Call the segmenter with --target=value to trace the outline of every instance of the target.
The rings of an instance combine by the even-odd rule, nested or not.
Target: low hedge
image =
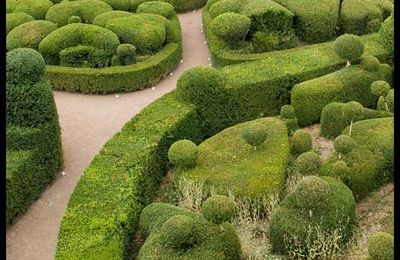
[[[35,20],[33,17],[25,13],[7,13],[6,16],[6,35],[14,28],[24,23]]]
[[[168,164],[167,154],[168,148],[175,140],[188,139],[198,142],[202,139],[202,134],[193,108],[177,101],[175,95],[171,93],[164,96],[143,110],[122,128],[102,149],[82,175],[72,195],[62,220],[57,248],[56,259],[124,259],[131,239],[138,226],[138,221],[142,208],[151,202]]]
[[[7,0],[6,5],[7,13],[25,13],[31,16],[37,20],[41,20],[45,19],[46,14],[49,8],[53,6],[52,2],[48,0]]]
[[[357,101],[366,107],[376,107],[376,97],[370,92],[370,84],[377,80],[384,80],[391,83],[391,76],[386,72],[391,69],[381,63],[379,71],[366,71],[361,69],[359,65],[354,65],[314,79],[300,83],[294,86],[291,92],[291,104],[295,109],[298,122],[300,126],[306,126],[319,121],[322,110],[324,106],[332,102],[338,102]]]
[[[320,127],[321,131],[321,135],[327,138],[334,138],[340,135],[345,128],[349,125],[343,115],[342,110],[344,103],[334,102],[325,105],[321,113]],[[378,111],[373,109],[365,108],[363,110],[363,117],[359,120],[364,120],[369,119],[385,117],[392,117],[393,115],[392,113],[385,111]]]

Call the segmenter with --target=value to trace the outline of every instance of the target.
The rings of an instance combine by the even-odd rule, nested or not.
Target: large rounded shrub
[[[387,96],[390,90],[390,86],[386,81],[380,80],[372,83],[370,88],[372,94],[378,97],[382,96],[385,97]]]
[[[346,34],[339,36],[335,41],[333,45],[334,52],[341,58],[346,60],[350,62],[353,62],[359,58],[360,58],[364,51],[364,45],[360,39],[360,37],[352,34]]]
[[[6,42],[7,50],[11,51],[12,50],[18,48],[30,48],[37,49],[41,41],[49,34],[53,31],[57,29],[57,25],[53,23],[47,21],[41,20],[37,20],[35,21],[31,21],[20,25],[16,27],[7,35]]]
[[[378,232],[369,238],[368,243],[368,251],[370,259],[377,260],[391,260],[395,259],[394,256],[394,237],[390,234],[383,232]]]
[[[194,242],[194,226],[193,219],[187,216],[183,215],[176,215],[169,218],[162,226],[160,230],[162,243],[165,245],[176,248],[184,248],[188,245],[192,245]]]
[[[204,203],[202,207],[201,212],[207,220],[211,222],[216,224],[220,224],[231,220],[235,213],[235,204],[231,198],[221,195],[215,195],[208,198]]]
[[[341,135],[337,137],[336,138],[334,141],[334,147],[336,152],[344,154],[348,154],[350,152],[355,148],[356,144],[354,140],[354,139],[347,135]]]
[[[195,143],[189,140],[179,140],[172,144],[168,151],[168,157],[171,163],[178,167],[189,168],[194,167],[196,164],[197,159],[198,155],[198,148]]]
[[[393,14],[387,18],[382,24],[380,28],[379,33],[381,40],[382,45],[388,50],[392,57],[394,53],[394,18]]]
[[[280,117],[286,119],[291,119],[296,117],[294,107],[291,105],[285,105],[281,107],[280,112]]]
[[[35,20],[33,17],[25,13],[11,13],[6,15],[6,34],[7,34],[14,28],[24,23]]]
[[[306,152],[312,149],[312,138],[310,134],[310,133],[305,130],[299,129],[294,133],[292,138],[291,139],[291,149],[292,153],[299,154]]]
[[[257,122],[253,122],[243,129],[242,137],[248,144],[256,147],[259,146],[264,143],[267,137],[267,129],[265,125],[261,123]]]
[[[120,18],[127,17],[133,15],[132,13],[124,11],[110,11],[108,12],[102,13],[96,16],[93,21],[93,25],[97,25],[101,27],[105,27],[108,21],[115,18]]]
[[[29,84],[33,84],[41,80],[44,76],[46,63],[41,54],[34,49],[26,48],[18,48],[6,53],[6,75],[8,84],[22,85]]]
[[[8,5],[12,6],[10,11],[14,13],[25,13],[33,17],[37,20],[41,20],[45,19],[46,14],[49,9],[54,5],[51,1],[47,0],[7,0],[7,5]]]
[[[215,18],[212,22],[211,27],[214,33],[220,38],[230,43],[234,43],[240,40],[244,40],[250,28],[251,24],[251,19],[246,16],[240,14],[232,13],[224,13]]]
[[[215,18],[222,14],[227,13],[238,13],[241,11],[243,4],[240,0],[223,0],[213,4],[209,10],[209,12],[212,18]]]
[[[168,19],[173,17],[175,15],[174,6],[168,3],[159,1],[149,1],[141,4],[137,7],[136,12],[137,13],[142,13],[157,14],[163,16]]]
[[[367,71],[375,71],[379,70],[380,64],[379,60],[374,56],[370,55],[363,55],[361,59],[360,65],[362,69],[366,70]]]
[[[296,171],[300,173],[302,175],[318,175],[322,164],[322,161],[320,157],[314,152],[306,152],[301,154],[298,158],[296,158],[294,165],[296,169]]]

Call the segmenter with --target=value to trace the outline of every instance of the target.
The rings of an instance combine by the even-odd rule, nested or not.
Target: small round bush
[[[198,155],[198,148],[195,143],[189,140],[179,140],[172,144],[168,151],[168,157],[171,163],[179,167],[190,168],[195,166],[196,164],[197,159]]]
[[[354,140],[354,139],[347,135],[339,135],[334,141],[334,147],[336,151],[336,152],[344,154],[346,154],[350,152],[355,148],[356,144]]]
[[[284,119],[284,121],[288,130],[289,137],[290,136],[292,136],[295,132],[296,131],[299,129],[298,120],[297,118],[292,118],[288,119]]]
[[[131,44],[122,44],[118,46],[116,50],[116,53],[121,56],[134,55],[136,54],[136,47]]]
[[[380,64],[379,60],[374,56],[370,55],[366,55],[362,56],[360,65],[362,69],[363,69],[367,71],[375,71],[379,70]]]
[[[387,18],[381,25],[379,32],[380,37],[382,45],[388,50],[392,57],[394,53],[394,18],[393,14]]]
[[[308,151],[312,149],[312,138],[309,132],[305,131],[306,130],[299,129],[294,133],[292,138],[291,139],[291,149],[292,153],[296,154],[300,154]]]
[[[80,17],[78,16],[72,16],[68,18],[68,24],[77,23],[81,23],[82,21]]]
[[[386,97],[380,96],[377,103],[377,110],[384,111],[386,111],[386,105],[389,111],[389,112],[394,113],[394,89],[391,89]]]
[[[164,223],[160,229],[162,243],[171,247],[176,248],[180,248],[184,247],[193,243],[194,225],[193,220],[187,216],[183,215],[176,215],[171,217]]]
[[[257,122],[253,122],[248,125],[248,126],[244,128],[242,135],[243,139],[250,145],[257,147],[264,143],[267,137],[267,129],[265,125],[261,123]]]
[[[7,34],[14,28],[24,23],[35,20],[33,17],[25,13],[11,13],[6,15],[6,34]]]
[[[378,97],[382,96],[385,97],[387,96],[390,90],[390,85],[385,81],[379,80],[372,83],[370,88],[372,94]]]
[[[285,105],[281,107],[280,112],[280,117],[283,118],[287,119],[291,119],[296,117],[294,107],[291,105]]]
[[[370,259],[379,260],[391,260],[395,259],[394,256],[394,239],[392,235],[384,232],[378,232],[369,238],[368,243],[368,251]]]
[[[320,169],[322,164],[322,161],[320,157],[314,152],[305,152],[300,155],[295,161],[295,167],[298,172],[303,175],[318,175]]]
[[[7,35],[6,42],[7,50],[11,51],[12,50],[18,48],[30,48],[37,49],[41,41],[49,34],[53,31],[57,29],[57,25],[53,23],[47,21],[41,20],[37,20],[35,21],[31,21],[20,25],[16,27]]]
[[[44,76],[46,63],[41,54],[37,51],[33,49],[27,48],[18,48],[6,53],[6,75],[8,84],[22,85],[29,84],[33,84],[41,80]]]
[[[339,36],[335,41],[333,47],[334,51],[340,58],[353,62],[359,58],[360,58],[364,51],[364,45],[360,39],[360,37],[352,34],[346,34]]]
[[[232,13],[224,13],[215,18],[212,22],[211,27],[214,33],[220,38],[225,41],[230,43],[234,43],[240,40],[244,40],[250,28],[251,24],[251,19],[246,16],[240,14]]]
[[[364,108],[363,107],[360,103],[355,101],[352,101],[347,103],[342,106],[342,112],[344,116],[349,123],[352,122],[362,119],[363,115]]]
[[[231,13],[239,13],[241,10],[242,5],[243,5],[240,0],[222,0],[212,5],[210,9],[209,8],[209,12],[212,18],[215,18],[220,15],[226,13],[230,12]]]
[[[112,19],[119,18],[127,17],[133,15],[132,13],[124,11],[110,11],[108,12],[102,13],[96,16],[93,21],[93,25],[97,25],[101,27],[105,27],[108,21]]]
[[[333,167],[332,169],[334,173],[335,176],[345,177],[348,173],[349,172],[349,168],[346,163],[342,160],[335,162],[332,167]]]
[[[217,224],[221,224],[222,222],[226,222],[231,220],[235,213],[235,203],[228,197],[221,195],[216,195],[209,197],[204,203],[202,207],[201,212],[207,220],[213,223]]]
[[[169,19],[175,15],[174,6],[166,2],[156,1],[149,1],[141,4],[137,7],[136,12],[137,13],[144,13],[157,14]]]

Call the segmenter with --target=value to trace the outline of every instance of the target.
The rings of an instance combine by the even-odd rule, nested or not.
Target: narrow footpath
[[[181,24],[183,41],[183,60],[173,72],[152,88],[125,94],[99,95],[86,95],[56,91],[54,93],[62,131],[62,141],[64,157],[64,170],[56,177],[54,181],[42,194],[40,199],[33,203],[28,212],[19,218],[6,232],[6,259],[11,260],[54,260],[58,234],[63,213],[67,206],[70,197],[81,174],[106,142],[117,132],[121,129],[123,125],[146,106],[175,88],[177,80],[181,74],[189,68],[202,65],[208,66],[210,54],[202,31],[201,10],[178,15]]]

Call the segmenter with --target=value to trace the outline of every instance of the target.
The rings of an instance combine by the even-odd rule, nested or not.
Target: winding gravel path
[[[50,260],[54,259],[60,222],[68,201],[81,174],[101,148],[115,133],[119,131],[126,122],[152,102],[175,88],[176,82],[180,75],[189,68],[196,66],[209,64],[209,53],[202,30],[201,21],[201,12],[197,11],[178,15],[182,28],[183,46],[183,62],[173,71],[173,75],[169,76],[158,83],[155,87],[130,93],[115,95],[86,95],[54,91],[62,132],[62,142],[64,154],[64,169],[65,175],[59,174],[54,181],[42,194],[40,199],[33,203],[29,211],[18,219],[15,224],[8,228],[6,234],[6,257],[10,260]]]

